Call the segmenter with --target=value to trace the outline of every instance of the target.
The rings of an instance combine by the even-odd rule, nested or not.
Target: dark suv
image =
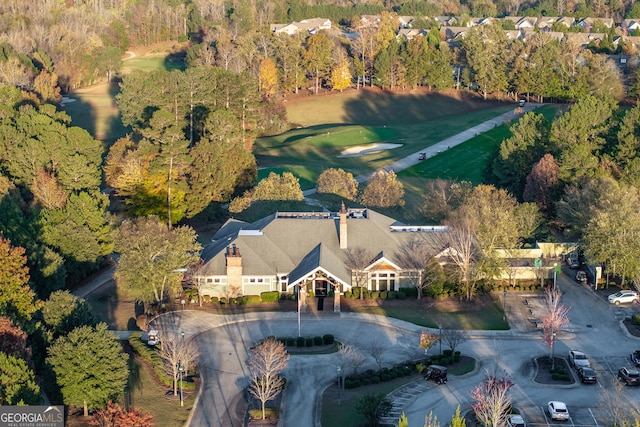
[[[619,381],[620,381],[626,385],[635,386],[640,385],[640,371],[634,367],[624,367],[619,369],[617,378],[618,377]]]

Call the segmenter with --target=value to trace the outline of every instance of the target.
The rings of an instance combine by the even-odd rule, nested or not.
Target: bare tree
[[[431,410],[427,416],[425,416],[424,427],[440,427],[440,423],[438,422],[437,417]]]
[[[448,230],[441,232],[428,233],[427,237],[436,249],[444,251],[444,254],[449,262],[456,266],[459,278],[464,287],[466,300],[471,300],[475,292],[477,283],[476,264],[478,263],[479,255],[474,234],[474,221],[464,214],[457,210],[448,224]]]
[[[455,349],[463,342],[468,338],[468,330],[454,329],[449,327],[441,328],[442,339],[451,350],[455,354]]]
[[[365,361],[364,355],[359,351],[353,347],[342,343],[338,352],[338,365],[341,369],[342,375],[355,374],[357,373],[359,367],[363,365]]]
[[[198,347],[193,338],[185,339],[183,335],[180,335],[176,332],[165,332],[161,331],[159,334],[161,338],[161,345],[159,354],[163,362],[165,372],[173,378],[173,393],[175,397],[178,392],[178,388],[177,383],[181,367],[184,372],[188,372],[191,365],[195,365],[200,355]]]
[[[560,303],[562,293],[556,288],[549,287],[546,291],[546,297],[544,311],[545,315],[542,319],[543,327],[543,339],[546,346],[550,349],[551,367],[553,370],[554,366],[554,346],[556,334],[569,323],[568,312],[570,308]]]
[[[628,399],[624,390],[624,384],[618,381],[613,381],[613,387],[609,388],[605,388],[604,393],[600,394],[600,398],[598,406],[608,415],[608,419],[612,420],[614,426],[621,427],[631,427],[638,426],[640,422],[640,416],[635,404]]]
[[[406,244],[402,245],[396,254],[400,264],[405,270],[411,271],[410,280],[417,290],[417,298],[420,299],[423,291],[424,283],[425,270],[434,253],[433,249],[429,242],[414,235]]]
[[[253,349],[248,361],[248,365],[251,376],[251,382],[249,386],[249,392],[261,402],[261,406],[263,419],[265,419],[265,408],[266,402],[276,397],[283,389],[285,382],[284,378],[279,374],[288,366],[288,362],[290,357],[283,344],[271,336]]]
[[[360,290],[360,299],[363,299],[364,289],[368,280],[368,272],[364,270],[371,262],[372,256],[368,249],[361,247],[354,247],[352,248],[348,248],[345,253],[345,260],[344,260],[346,267],[351,269],[352,279]]]
[[[369,354],[373,357],[377,364],[380,370],[381,369],[384,361],[384,352],[385,348],[382,344],[376,337],[372,338],[368,347]]]
[[[507,413],[511,405],[511,398],[508,394],[509,389],[515,384],[508,376],[502,377],[487,372],[483,381],[471,393],[474,402],[471,406],[477,418],[483,425],[497,427],[506,427]]]

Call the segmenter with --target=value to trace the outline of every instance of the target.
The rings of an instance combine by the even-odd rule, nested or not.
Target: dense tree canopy
[[[128,357],[124,352],[121,345],[114,334],[108,330],[106,324],[102,323],[95,327],[83,326],[75,329],[68,334],[57,339],[48,351],[47,363],[51,366],[56,375],[56,381],[62,393],[65,404],[84,409],[85,417],[91,411],[104,407],[108,402],[121,396],[129,375],[127,361]]]
[[[120,255],[115,274],[118,286],[128,295],[140,301],[147,303],[162,303],[166,297],[174,295],[182,290],[181,283],[183,276],[183,270],[198,262],[198,252],[202,247],[197,243],[195,231],[186,225],[170,229],[156,217],[152,216],[128,220],[122,223],[116,235],[116,250]]]

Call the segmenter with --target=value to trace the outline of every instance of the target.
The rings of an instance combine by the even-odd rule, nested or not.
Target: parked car
[[[587,283],[588,281],[588,277],[586,272],[582,270],[581,270],[579,271],[578,271],[575,278],[578,283]]]
[[[630,290],[622,290],[608,296],[608,302],[613,304],[618,305],[622,303],[636,303],[639,297],[637,292]]]
[[[636,351],[632,352],[630,357],[632,362],[636,367],[640,367],[640,350],[634,350]]]
[[[428,380],[432,380],[439,384],[447,384],[447,368],[443,366],[437,365],[432,365],[427,368],[425,374],[424,379],[428,381]]]
[[[549,401],[548,404],[548,410],[551,420],[569,420],[570,416],[567,408],[565,402],[555,401]]]
[[[570,365],[577,369],[581,367],[590,367],[590,363],[587,357],[583,352],[573,350],[569,352],[568,359]]]
[[[578,368],[578,374],[580,378],[582,383],[591,383],[595,384],[597,381],[597,377],[595,372],[592,368],[588,367],[582,367]]]
[[[515,414],[508,416],[507,421],[507,423],[508,427],[526,427],[526,425],[523,417],[522,416],[517,414]]]
[[[637,368],[633,367],[624,367],[619,369],[617,377],[618,377],[618,380],[626,385],[635,386],[640,385],[640,372]]]
[[[579,259],[576,257],[574,257],[570,256],[566,258],[566,262],[568,266],[572,269],[578,269],[580,266],[581,265]]]

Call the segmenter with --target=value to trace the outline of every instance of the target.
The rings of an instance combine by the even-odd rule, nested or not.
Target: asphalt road
[[[613,390],[613,377],[619,367],[629,364],[628,355],[640,345],[640,340],[630,336],[620,325],[620,319],[636,308],[610,306],[586,286],[578,284],[563,274],[558,277],[558,285],[563,293],[563,303],[571,307],[569,314],[570,324],[565,332],[559,334],[554,348],[555,354],[564,356],[572,349],[584,351],[589,357],[598,374],[599,384],[593,385],[552,386],[533,383],[535,372],[534,358],[550,354],[538,331],[474,331],[469,339],[459,346],[460,351],[477,359],[480,369],[463,377],[450,377],[448,384],[443,386],[432,385],[408,402],[397,402],[408,416],[410,427],[423,427],[426,414],[433,411],[442,425],[446,425],[459,404],[463,413],[469,409],[471,402],[470,391],[481,382],[486,373],[509,374],[516,385],[511,390],[514,405],[524,412],[529,425],[552,425],[544,409],[549,399],[566,401],[572,418],[569,423],[573,426],[595,426],[607,423],[607,414],[602,407],[602,397],[606,390]],[[196,337],[203,354],[200,364],[203,386],[190,420],[190,426],[240,426],[238,404],[248,380],[246,361],[250,347],[267,336],[298,336],[296,313],[256,313],[239,316],[221,316],[185,311],[158,317],[155,322]],[[313,336],[331,333],[340,341],[360,349],[368,357],[362,369],[378,367],[367,351],[374,337],[385,347],[384,361],[390,365],[420,357],[423,353],[417,346],[422,328],[402,321],[343,313],[340,317],[330,316],[323,318],[303,317],[301,321],[301,336]],[[317,421],[317,404],[325,388],[334,382],[337,375],[337,354],[332,355],[292,356],[285,374],[288,380],[281,413],[284,427],[315,426]],[[527,312],[510,305],[523,304],[522,298],[510,296],[507,309],[509,315],[515,317]],[[640,388],[626,388],[623,397],[640,403]],[[522,323],[522,319],[513,318],[513,323]]]

